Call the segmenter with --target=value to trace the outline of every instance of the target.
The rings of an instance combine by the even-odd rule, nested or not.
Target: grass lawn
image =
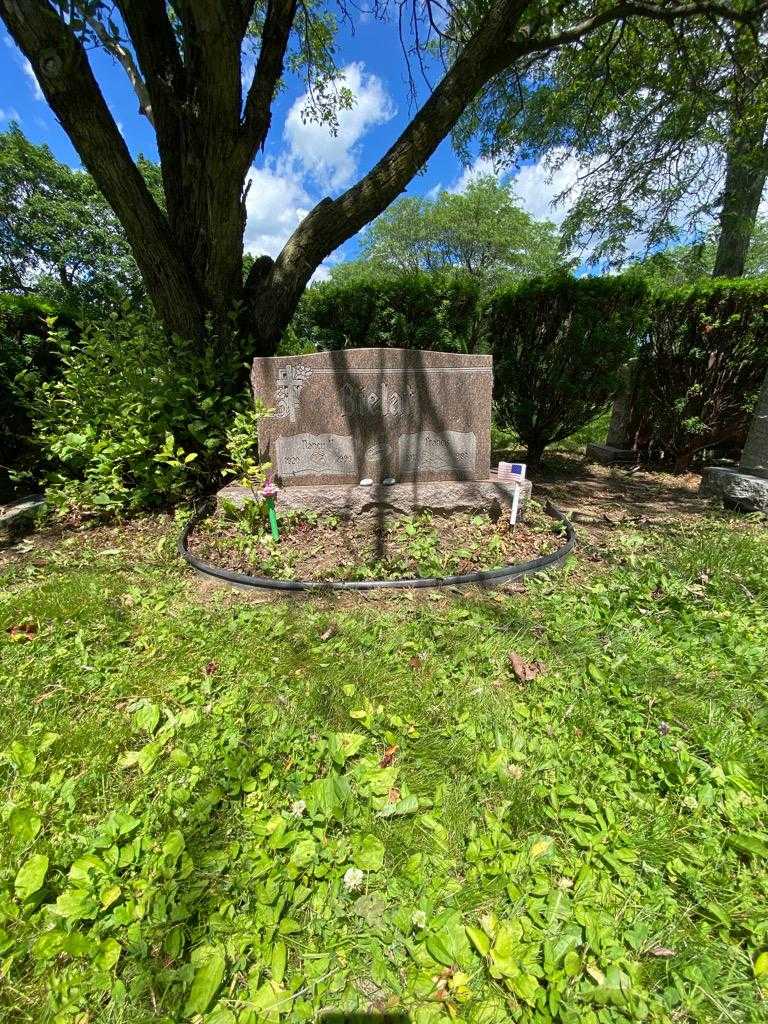
[[[0,556],[0,1021],[129,1022],[190,1020],[222,1024],[311,1020],[319,1011],[397,1013],[412,1021],[733,1022],[768,1020],[768,538],[764,525],[704,512],[580,529],[582,545],[567,569],[516,584],[511,592],[273,601],[203,584],[180,563],[173,550],[178,527],[168,518],[36,536]]]

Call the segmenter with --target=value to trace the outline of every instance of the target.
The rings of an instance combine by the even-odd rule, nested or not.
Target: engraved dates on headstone
[[[280,470],[281,476],[287,480],[298,477],[313,475],[323,477],[333,477],[354,472],[355,460],[354,446],[351,436],[332,434],[323,434],[317,435],[305,433],[280,437],[275,441],[276,457]]]
[[[469,474],[473,471],[476,459],[476,437],[474,433],[468,432],[446,431],[439,434],[429,431],[400,435],[398,441],[400,474],[430,473]]]

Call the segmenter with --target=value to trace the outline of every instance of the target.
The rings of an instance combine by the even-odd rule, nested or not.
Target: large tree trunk
[[[739,277],[743,275],[760,203],[768,175],[768,162],[765,145],[766,118],[762,117],[736,123],[727,153],[726,174],[719,223],[720,230],[713,277]]]

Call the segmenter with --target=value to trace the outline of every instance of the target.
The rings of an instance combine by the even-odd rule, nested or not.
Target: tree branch
[[[253,80],[249,90],[245,106],[242,128],[242,139],[240,157],[245,167],[249,165],[258,149],[262,148],[269,130],[271,118],[271,107],[277,83],[282,73],[287,45],[297,6],[297,0],[269,0],[261,41],[261,46]]]
[[[168,163],[168,169],[175,168],[179,159],[181,131],[181,108],[186,98],[186,77],[173,30],[163,0],[117,0],[117,4],[127,28],[144,78],[145,86],[151,101],[153,120],[162,164]]]
[[[154,127],[154,120],[152,112],[150,96],[143,79],[130,51],[117,39],[111,36],[102,23],[96,16],[88,17],[86,21],[105,49],[115,57],[124,69],[139,102],[139,111],[146,116]]]
[[[176,301],[156,310],[168,325],[190,337],[197,335],[202,318],[199,302],[183,259],[173,244],[167,220],[153,199],[104,100],[81,43],[46,0],[0,0],[0,13],[10,34],[29,60],[47,100],[124,228],[137,263],[153,296],[175,296]],[[186,307],[183,313],[178,307],[178,300]]]
[[[532,37],[529,41],[526,53],[548,51],[579,40],[598,28],[613,21],[618,21],[630,18],[642,17],[670,23],[699,15],[707,15],[751,24],[760,13],[768,10],[768,4],[763,0],[758,0],[753,12],[743,13],[718,3],[711,3],[705,2],[670,6],[629,2],[620,3],[553,35],[544,37]]]
[[[492,76],[514,61],[528,40],[513,41],[512,37],[528,4],[527,0],[499,0],[430,96],[397,140],[367,175],[336,200],[324,199],[312,210],[289,239],[276,261],[269,278],[268,288],[291,304],[297,291],[301,291],[320,261],[384,210],[398,195],[431,155],[458,120],[465,107]]]
[[[701,2],[671,6],[624,1],[555,35],[537,37],[519,25],[530,5],[526,0],[498,0],[421,109],[389,150],[367,175],[335,201],[325,197],[309,214],[290,237],[264,282],[271,306],[291,308],[321,260],[377,216],[396,198],[458,121],[464,109],[494,76],[514,65],[521,57],[576,41],[607,23],[631,17],[646,17],[670,21],[701,14],[713,14],[733,19],[751,20],[755,15],[741,15],[718,3]],[[765,9],[765,0],[761,0],[756,8]]]

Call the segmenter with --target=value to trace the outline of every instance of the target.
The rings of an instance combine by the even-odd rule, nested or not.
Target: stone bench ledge
[[[367,486],[341,484],[301,486],[293,485],[281,489],[277,501],[278,512],[289,510],[347,517],[376,513],[383,508],[395,513],[410,514],[424,510],[447,514],[454,512],[485,512],[496,514],[511,507],[516,484],[490,479],[479,481],[404,482],[386,486],[379,484]],[[225,502],[240,507],[254,496],[250,488],[231,483],[217,493],[217,509]],[[532,484],[528,479],[521,484],[520,515],[531,494]]]

